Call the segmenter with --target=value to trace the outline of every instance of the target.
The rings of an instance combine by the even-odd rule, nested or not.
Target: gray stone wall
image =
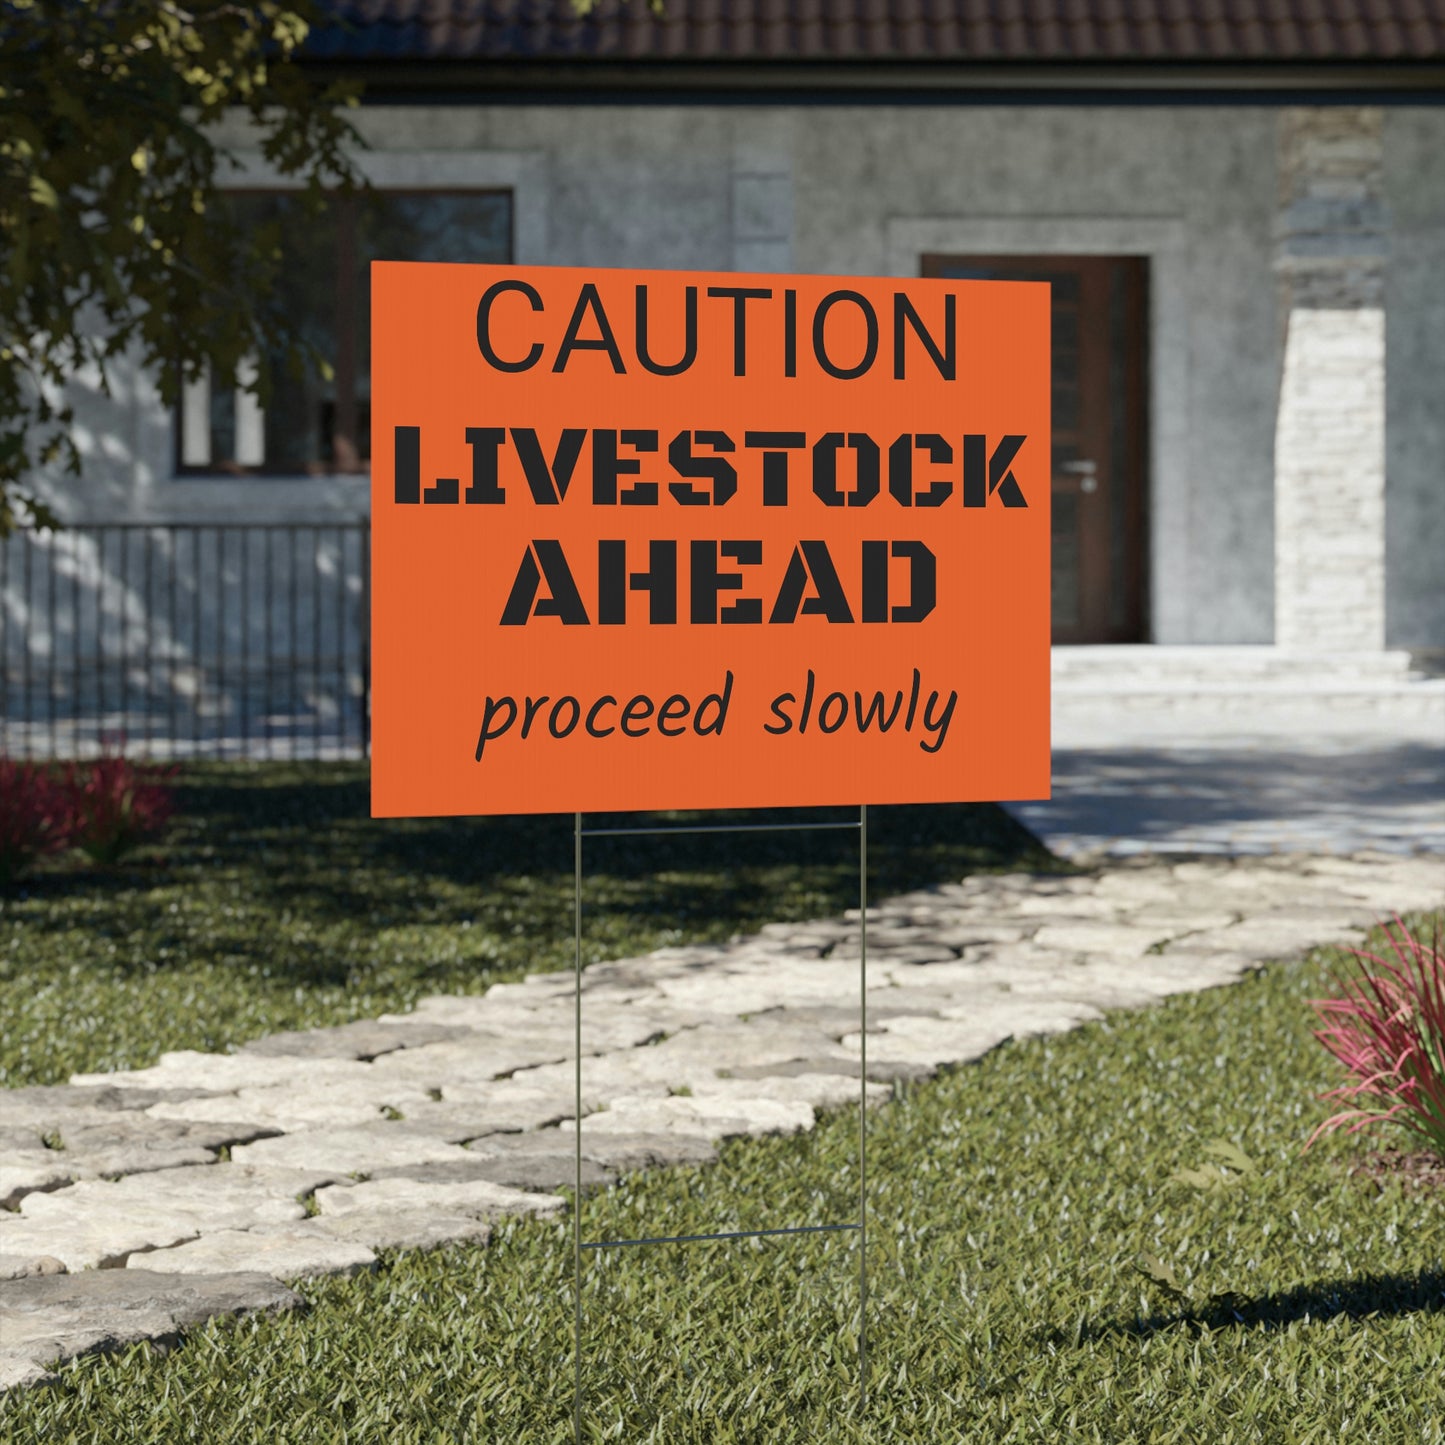
[[[1379,650],[1384,644],[1385,374],[1384,278],[1391,226],[1383,195],[1382,111],[1374,107],[1287,108],[1278,118],[1279,214],[1275,265],[1280,279],[1283,365],[1275,438],[1275,639],[1287,648],[1320,651]]]
[[[1388,646],[1417,649],[1445,649],[1445,106],[1387,111],[1384,118],[1384,192],[1392,218],[1391,252],[1385,278],[1386,331],[1385,629]]]
[[[1273,456],[1283,350],[1274,265],[1277,200],[1276,112],[1265,109],[864,106],[738,107],[374,107],[361,114],[374,148],[363,160],[377,185],[509,186],[515,193],[518,262],[916,275],[920,248],[1145,254],[1150,260],[1150,503],[1151,639],[1171,643],[1269,642],[1276,637]],[[1391,314],[1389,484],[1389,637],[1409,643],[1439,630],[1445,603],[1428,595],[1440,538],[1441,322],[1435,272],[1444,251],[1441,111],[1387,117],[1384,185],[1399,233],[1386,291]],[[365,516],[367,487],[358,479],[240,482],[174,480],[170,423],[144,378],[118,376],[116,400],[81,398],[86,482],[54,486],[73,518],[328,519]],[[245,181],[267,183],[266,168],[253,156]]]
[[[1272,635],[1272,522],[1270,472],[1276,367],[1272,283],[1268,269],[1274,186],[1272,115],[1262,110],[956,107],[801,111],[796,121],[797,262],[806,271],[869,273],[901,267],[905,259],[888,242],[889,232],[916,235],[938,250],[1028,250],[1149,255],[1152,287],[1151,640],[1172,643],[1270,642]]]

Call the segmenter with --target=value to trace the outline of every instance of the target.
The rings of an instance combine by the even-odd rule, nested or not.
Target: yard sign
[[[1040,283],[720,274],[383,262],[372,266],[373,815],[380,816],[599,811],[1041,798],[1049,791],[1049,291]]]

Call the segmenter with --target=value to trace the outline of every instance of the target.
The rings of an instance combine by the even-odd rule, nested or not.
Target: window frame
[[[356,196],[336,196],[333,201],[352,217],[348,225],[338,225],[334,253],[337,282],[335,298],[336,355],[331,359],[335,372],[335,418],[332,429],[333,460],[301,472],[293,466],[244,465],[235,461],[185,462],[187,443],[187,388],[184,384],[175,404],[170,409],[172,428],[172,477],[174,481],[223,483],[285,480],[324,481],[370,478],[370,456],[362,457],[358,429],[360,407],[356,389],[360,329],[355,325],[355,294],[348,291],[351,306],[342,304],[347,275],[354,274]],[[453,182],[445,184],[371,184],[372,194],[390,197],[506,197],[508,265],[516,262],[518,231],[516,186],[506,184],[466,185]],[[300,195],[298,186],[256,181],[221,188],[225,197]],[[355,466],[337,466],[334,455],[336,441],[347,436],[341,426],[349,425],[358,460]],[[343,399],[343,380],[349,381],[348,395]],[[207,374],[206,395],[209,404],[210,382]],[[243,394],[238,387],[227,387],[234,394]]]

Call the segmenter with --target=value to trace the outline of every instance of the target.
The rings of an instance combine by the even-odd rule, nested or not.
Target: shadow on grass
[[[572,930],[573,817],[552,815],[371,820],[368,778],[364,764],[192,765],[175,782],[176,816],[161,842],[108,871],[84,867],[75,859],[43,868],[23,882],[27,927],[38,933],[66,933],[80,926],[101,939],[143,931],[148,948],[110,950],[118,970],[204,953],[236,963],[251,960],[309,982],[345,982],[352,965],[299,937],[308,928],[378,932],[409,927],[467,927],[476,967],[505,961],[527,941],[537,951],[553,946]],[[720,937],[753,930],[766,920],[828,916],[858,902],[858,834],[851,830],[588,838],[584,848],[586,929],[602,950],[643,926],[681,936]],[[988,869],[1065,870],[1021,824],[993,805],[882,806],[870,810],[869,894],[875,899]],[[587,815],[587,828],[704,826],[857,821],[852,809],[797,809],[726,813]],[[445,981],[455,966],[441,959],[432,966],[411,943],[409,969]],[[298,934],[294,947],[281,941],[287,929]]]
[[[1410,1274],[1368,1274],[1344,1280],[1321,1281],[1254,1297],[1226,1293],[1212,1296],[1207,1304],[1128,1320],[1086,1322],[1080,1329],[1047,1331],[1046,1342],[1056,1346],[1073,1345],[1088,1341],[1127,1338],[1143,1339],[1181,1327],[1217,1331],[1235,1328],[1278,1330],[1306,1321],[1323,1322],[1344,1315],[1354,1320],[1422,1313],[1445,1312],[1445,1268],[1433,1268]]]
[[[377,866],[425,870],[426,876],[469,885],[493,877],[572,874],[573,816],[555,814],[413,819],[370,819],[366,776],[275,780],[242,775],[222,781],[180,782],[175,789],[178,821],[167,843],[106,871],[75,868],[32,876],[27,887],[65,892],[76,886],[110,889],[132,886],[162,871],[157,853],[179,863],[198,850],[215,861],[233,857],[238,862],[278,847],[297,851],[296,863],[324,865],[340,854],[364,854]],[[1062,867],[1022,824],[991,804],[877,806],[870,810],[870,874],[878,888],[894,891],[932,881],[941,847],[965,866],[1053,871]],[[857,868],[857,832],[838,832],[590,838],[584,844],[588,871],[632,879],[685,870],[794,865]],[[699,813],[588,814],[586,829],[718,827],[728,825],[854,823],[854,809],[772,809]],[[281,888],[295,885],[294,875],[274,879]]]

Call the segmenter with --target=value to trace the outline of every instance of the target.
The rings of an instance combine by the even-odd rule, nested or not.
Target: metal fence
[[[0,543],[0,752],[12,757],[81,757],[109,748],[144,757],[271,758],[365,757],[369,744],[369,526],[356,524],[77,524],[49,534],[21,529]]]

